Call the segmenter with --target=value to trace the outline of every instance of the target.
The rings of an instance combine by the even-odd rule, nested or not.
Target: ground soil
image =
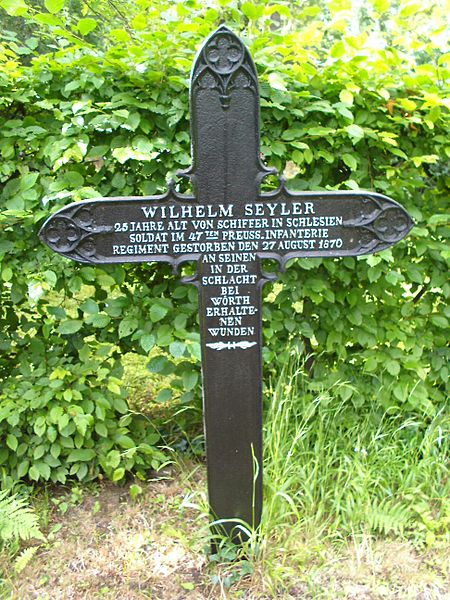
[[[110,600],[196,600],[244,598],[248,600],[317,598],[359,600],[450,600],[449,571],[449,556],[445,549],[420,553],[410,544],[404,542],[363,540],[350,542],[344,550],[324,546],[320,551],[321,560],[306,562],[301,568],[292,566],[289,577],[289,555],[282,557],[284,577],[276,582],[266,580],[264,561],[255,561],[249,573],[236,564],[211,562],[208,556],[207,516],[200,507],[198,499],[204,498],[204,473],[200,467],[187,486],[180,475],[141,484],[142,492],[133,499],[130,494],[130,483],[121,487],[105,482],[89,491],[85,490],[75,500],[68,489],[62,497],[60,491],[47,492],[46,501],[49,508],[45,525],[46,532],[52,532],[20,574],[14,574],[14,562],[2,557],[5,585],[4,599],[17,600],[91,600],[100,598]],[[62,501],[69,505],[67,511],[61,515]]]

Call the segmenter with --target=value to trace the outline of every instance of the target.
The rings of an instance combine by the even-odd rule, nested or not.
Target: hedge
[[[366,6],[356,26],[344,3],[335,1],[302,8],[295,3],[238,3],[231,1],[174,3],[159,0],[147,7],[132,1],[117,13],[110,2],[96,3],[96,13],[88,5],[60,0],[45,0],[44,5],[17,0],[0,1],[8,29],[2,30],[0,85],[1,160],[0,273],[0,460],[5,478],[62,481],[68,477],[93,478],[101,472],[118,481],[130,470],[144,476],[146,468],[157,468],[165,458],[156,448],[160,441],[151,422],[129,410],[121,384],[120,356],[129,351],[151,356],[149,371],[173,377],[158,401],[197,404],[201,393],[196,288],[181,284],[168,266],[151,264],[98,267],[75,264],[52,253],[37,240],[39,227],[50,213],[71,201],[109,195],[145,195],[164,192],[167,178],[190,165],[188,95],[189,69],[200,42],[223,20],[242,37],[254,57],[260,78],[262,151],[266,163],[285,173],[291,190],[368,189],[387,194],[403,204],[417,224],[409,236],[393,248],[369,257],[295,260],[274,285],[265,287],[263,315],[265,376],[275,375],[292,349],[304,354],[311,372],[311,389],[347,380],[351,385],[341,387],[350,423],[370,405],[425,426],[443,406],[448,375],[448,252],[449,104],[445,98],[450,55],[442,50],[442,37],[430,25],[440,8],[432,4],[419,9],[429,27],[410,36],[416,14],[378,0]],[[274,177],[264,184],[266,190],[278,185]]]

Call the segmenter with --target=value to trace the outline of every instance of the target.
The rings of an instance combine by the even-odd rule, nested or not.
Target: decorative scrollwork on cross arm
[[[45,231],[44,236],[47,243],[53,250],[64,253],[69,252],[76,248],[82,236],[82,232],[75,222],[71,218],[63,216],[59,216],[54,218],[52,222]]]
[[[96,257],[96,248],[93,236],[100,231],[96,226],[92,211],[87,207],[83,206],[77,208],[69,214],[56,214],[42,229],[40,236],[43,241],[52,249],[61,254],[69,254],[73,253],[88,261]]]
[[[379,200],[380,197],[368,196],[365,200],[366,207],[370,205],[370,209],[366,213],[363,208],[357,217],[345,222],[345,226],[353,228],[359,232],[357,246],[362,253],[375,252],[392,245],[404,238],[413,226],[412,220],[407,212],[400,205],[389,199]]]

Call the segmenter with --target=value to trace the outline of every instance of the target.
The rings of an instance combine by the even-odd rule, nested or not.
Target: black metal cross
[[[71,259],[87,263],[170,262],[176,270],[183,261],[198,261],[197,274],[188,281],[198,286],[201,336],[204,412],[207,455],[209,500],[213,516],[226,521],[224,528],[230,533],[239,519],[254,527],[260,522],[262,503],[262,423],[261,290],[263,284],[274,277],[262,271],[261,260],[267,258],[278,260],[281,269],[290,258],[354,256],[383,250],[402,239],[412,227],[412,220],[404,209],[390,198],[373,192],[289,192],[282,181],[276,192],[260,193],[260,182],[271,170],[261,164],[259,150],[259,96],[256,70],[248,50],[230,30],[221,25],[204,43],[193,64],[190,88],[191,132],[193,165],[185,174],[193,184],[194,196],[179,195],[170,184],[166,194],[152,197],[107,198],[70,204],[50,217],[40,230],[40,237],[51,249]]]

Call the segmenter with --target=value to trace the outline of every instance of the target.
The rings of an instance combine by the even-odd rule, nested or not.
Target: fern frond
[[[379,501],[375,499],[372,501],[370,510],[367,519],[371,529],[379,532],[385,535],[392,533],[396,535],[402,535],[413,518],[413,514],[409,507],[402,506],[400,503],[396,502],[394,498],[387,498]]]
[[[41,546],[33,546],[25,549],[18,555],[14,562],[14,569],[17,574],[21,573],[26,567],[30,562],[40,547]]]
[[[43,540],[45,539],[39,527],[38,518],[36,514],[28,504],[26,499],[18,496],[17,494],[10,494],[9,490],[0,491],[0,542],[8,542],[12,540],[28,540],[32,538]]]

